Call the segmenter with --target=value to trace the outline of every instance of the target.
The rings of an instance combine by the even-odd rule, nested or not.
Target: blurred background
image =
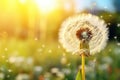
[[[86,58],[86,80],[120,80],[120,0],[65,0],[0,0],[0,80],[75,80],[75,77],[79,68],[81,68],[81,58],[80,56],[72,55],[71,53],[67,53],[61,46],[58,41],[58,35],[59,29],[63,21],[68,17],[76,14],[85,13],[90,13],[96,15],[105,20],[106,24],[109,29],[109,41],[107,46],[103,51],[96,55],[88,58]]]

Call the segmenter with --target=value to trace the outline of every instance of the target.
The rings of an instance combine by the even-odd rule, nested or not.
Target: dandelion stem
[[[80,55],[82,56],[82,80],[85,80],[85,55],[84,54]]]

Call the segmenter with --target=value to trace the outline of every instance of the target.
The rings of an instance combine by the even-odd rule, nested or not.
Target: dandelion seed
[[[39,39],[37,38],[33,39],[36,41]]]
[[[71,64],[72,63],[68,63],[67,66],[70,66]]]
[[[120,43],[117,43],[118,46],[120,46]]]
[[[4,54],[2,57],[3,58],[5,58]]]
[[[14,63],[16,61],[16,57],[12,56],[14,57],[10,57],[9,60],[10,63]]]
[[[118,47],[114,49],[114,53],[117,55],[119,55],[120,53],[120,49]]]
[[[67,63],[67,61],[66,57],[62,57],[60,62],[62,63],[60,64],[64,64],[63,65]]]
[[[42,52],[42,49],[40,48],[36,50],[38,51],[36,52]]]
[[[40,66],[35,66],[34,69],[35,72],[40,72],[40,74],[43,70],[44,69]]]
[[[108,25],[111,25],[111,23],[108,23]]]
[[[109,7],[105,6],[104,5],[104,9],[107,9]]]
[[[49,53],[53,53],[52,52],[51,48],[50,50],[48,50]]]
[[[89,14],[79,14],[81,15],[77,15],[73,17],[68,18],[62,25],[61,29],[60,27],[59,37],[59,41],[68,52],[75,53],[82,52],[78,54],[80,54],[85,51],[88,53],[89,53],[89,50],[84,49],[80,49],[80,45],[79,44],[83,41],[85,40],[89,42],[90,54],[90,55],[94,55],[93,54],[101,51],[106,45],[108,38],[108,28],[106,28],[106,25],[103,20],[99,18],[96,16]]]
[[[111,52],[113,50],[110,49],[107,51]]]
[[[67,68],[63,68],[62,71],[63,73],[68,75],[69,74],[72,72],[71,69]]]
[[[60,49],[60,45],[58,45],[58,49]]]
[[[102,71],[107,70],[107,69],[109,66],[108,62],[107,64],[103,64],[99,66],[98,65],[98,69]]]
[[[10,60],[6,60],[7,64],[9,61]]]
[[[45,48],[45,45],[43,43],[42,48]]]
[[[11,75],[7,75],[7,78],[11,77],[9,76]]]
[[[96,2],[93,2],[92,5],[95,6],[96,6]]]
[[[12,72],[11,68],[10,70],[9,68],[8,72]]]
[[[103,57],[102,61],[105,63],[111,64],[113,61],[111,57],[105,56],[107,57]]]
[[[64,58],[66,55],[64,52],[63,54]]]
[[[120,23],[116,25],[118,26],[116,27],[120,27]]]
[[[117,36],[114,36],[114,39],[117,39]]]
[[[112,17],[111,13],[109,16],[110,17]]]
[[[8,51],[8,48],[5,48],[5,51]]]
[[[100,16],[100,18],[103,18],[103,16]]]
[[[62,79],[64,79],[65,76],[64,73],[59,71],[57,74],[58,77]]]

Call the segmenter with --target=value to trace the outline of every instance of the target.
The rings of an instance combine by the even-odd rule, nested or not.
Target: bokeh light
[[[57,6],[57,4],[56,0],[35,0],[35,1],[37,5],[41,11],[41,12],[46,13],[47,13],[54,10]]]
[[[89,80],[120,80],[120,25],[120,5],[119,0],[104,0],[106,1],[100,0],[0,0],[0,80],[75,80],[75,76],[77,72],[77,69],[81,67],[81,60],[78,56],[70,54],[64,50],[60,44],[58,42],[58,35],[59,29],[63,21],[70,16],[83,13],[90,13],[97,16],[102,19],[107,23],[107,27],[109,28],[109,41],[107,46],[103,51],[99,53],[99,55],[92,56],[87,60],[86,61],[86,79]]]

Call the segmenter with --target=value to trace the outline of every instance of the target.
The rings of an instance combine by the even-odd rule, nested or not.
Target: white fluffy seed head
[[[92,33],[92,37],[89,42],[90,51],[90,55],[92,55],[96,53],[102,51],[100,50],[104,49],[107,43],[108,39],[108,28],[106,28],[106,25],[104,21],[96,16],[89,14],[81,14],[79,15],[75,15],[77,16],[70,17],[64,21],[60,29],[59,34],[59,41],[63,46],[66,50],[66,51],[70,52],[75,53],[81,52],[83,50],[80,50],[80,46],[79,46],[81,42],[78,38],[77,39],[76,33],[79,29],[86,28],[86,27],[89,28],[89,29]]]

